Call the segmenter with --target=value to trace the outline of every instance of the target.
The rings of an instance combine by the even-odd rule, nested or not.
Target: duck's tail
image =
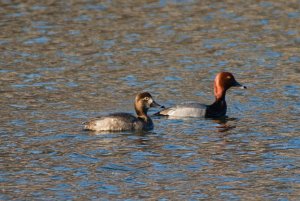
[[[91,130],[91,122],[87,121],[88,122],[82,122],[82,125],[84,125],[83,128],[83,130]]]
[[[166,108],[158,112],[153,114],[153,115],[158,116],[169,116],[168,112],[170,111],[170,108]]]

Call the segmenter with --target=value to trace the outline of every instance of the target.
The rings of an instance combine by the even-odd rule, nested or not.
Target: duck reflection
[[[230,118],[227,116],[223,117],[217,119],[213,119],[214,122],[220,125],[216,126],[218,132],[226,132],[235,128],[237,127],[235,125],[231,125],[227,123],[230,121],[234,121],[238,119],[236,118]]]

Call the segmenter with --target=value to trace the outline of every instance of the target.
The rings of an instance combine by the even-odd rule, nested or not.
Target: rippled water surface
[[[300,127],[300,0],[242,1],[237,0],[219,1],[197,0],[99,1],[20,1],[0,0],[0,105],[0,200],[207,200],[298,200],[300,195]],[[152,132],[95,133],[83,131],[81,123],[92,117],[118,111],[133,113],[133,99],[138,92],[149,91],[158,103],[168,106],[185,101],[210,103],[214,100],[212,87],[215,74],[221,71],[231,71],[238,81],[248,86],[248,90],[232,89],[227,93],[228,117],[222,120],[196,118],[184,119],[172,119],[153,117],[155,128]],[[158,110],[150,110],[152,114]]]

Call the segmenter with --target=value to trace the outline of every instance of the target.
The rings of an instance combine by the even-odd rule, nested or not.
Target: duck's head
[[[229,88],[234,87],[239,87],[243,89],[246,89],[247,87],[242,85],[236,81],[236,80],[232,73],[228,72],[222,72],[218,73],[215,79],[214,86],[215,95],[216,97],[220,97],[224,95],[224,94]]]
[[[146,114],[147,114],[148,109],[151,107],[159,107],[164,108],[164,106],[162,106],[155,102],[150,93],[146,92],[138,93],[135,99],[135,109],[138,116],[143,113]]]

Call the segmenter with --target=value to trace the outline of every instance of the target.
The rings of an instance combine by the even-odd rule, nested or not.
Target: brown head
[[[238,83],[235,79],[233,75],[229,72],[221,72],[219,73],[218,73],[215,79],[214,84],[214,94],[216,98],[217,99],[221,99],[225,98],[226,91],[230,88],[233,87],[240,87],[244,89],[246,89],[246,86],[244,86]]]
[[[150,93],[146,92],[138,93],[135,99],[135,108],[136,112],[139,117],[143,117],[147,116],[147,112],[150,107],[159,107],[164,108],[164,106],[162,106],[155,102]]]

